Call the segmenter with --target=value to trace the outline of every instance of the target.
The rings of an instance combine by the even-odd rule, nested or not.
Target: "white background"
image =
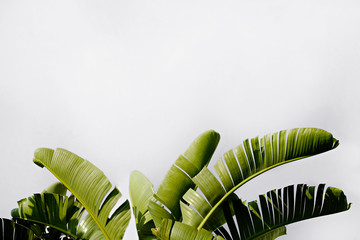
[[[285,239],[359,239],[360,197],[359,127],[360,119],[359,97],[360,83],[360,2],[347,0],[331,1],[269,1],[265,0],[215,1],[35,1],[0,0],[0,139],[1,165],[0,169],[1,217],[10,217],[10,210],[17,206],[16,201],[40,191],[56,180],[46,169],[41,169],[32,163],[33,151],[39,147],[63,147],[89,160],[101,169],[128,199],[128,181],[130,172],[136,169],[142,172],[158,187],[167,170],[198,134],[209,129],[218,131],[222,138],[214,157],[213,163],[226,151],[234,147],[246,138],[295,127],[318,127],[333,133],[340,141],[340,146],[333,151],[285,166],[266,173],[238,191],[240,197],[250,200],[269,190],[297,183],[317,184],[322,182],[343,189],[353,204],[350,211],[290,225]],[[133,218],[124,239],[137,239]]]

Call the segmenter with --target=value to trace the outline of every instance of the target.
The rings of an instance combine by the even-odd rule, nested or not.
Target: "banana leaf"
[[[281,236],[286,235],[286,227],[284,226],[274,229],[269,231],[253,239],[256,240],[273,240]]]
[[[35,151],[34,158],[34,163],[41,167],[45,167],[64,184],[66,188],[70,191],[86,210],[89,216],[86,221],[80,224],[82,227],[80,233],[82,237],[93,238],[87,235],[87,231],[96,235],[98,239],[116,240],[122,238],[130,219],[130,207],[127,199],[118,209],[113,209],[121,196],[120,191],[115,187],[113,188],[111,184],[102,171],[86,160],[64,149],[58,149],[54,150],[45,148],[40,148]],[[115,213],[111,214],[112,210]]]
[[[199,187],[206,199],[199,195],[192,193],[184,196],[184,200],[188,203],[196,201],[207,202],[210,204],[200,204],[192,205],[193,210],[189,207],[183,206],[186,215],[183,214],[184,222],[200,229],[203,227],[212,231],[223,224],[225,219],[221,212],[216,209],[236,190],[244,184],[259,175],[271,169],[282,165],[288,163],[331,150],[337,147],[339,143],[331,134],[323,130],[314,128],[294,128],[296,129],[285,130],[272,134],[268,134],[261,138],[256,137],[251,139],[247,139],[240,145],[224,154],[222,158],[216,163],[215,168],[221,182],[205,167],[193,178],[194,183]],[[221,215],[216,216],[217,212]]]
[[[153,196],[154,194],[153,185],[143,174],[138,171],[133,171],[130,176],[129,188],[130,192],[130,196],[131,204],[133,208],[133,213],[135,217],[136,226],[139,239],[149,240],[151,239],[155,239],[155,237],[152,233],[151,229],[156,227],[155,226],[153,219],[149,211],[149,206],[148,208],[150,202],[154,202],[157,200]]]
[[[61,195],[66,196],[67,190],[67,189],[64,184],[63,184],[60,182],[56,182],[52,184],[45,189],[44,189],[42,193],[52,193]]]
[[[166,175],[156,193],[154,192],[152,183],[138,171],[132,172],[130,179],[130,194],[137,227],[138,233],[140,239],[154,239],[150,231],[154,226],[159,227],[164,218],[173,220],[181,218],[180,205],[180,200],[183,194],[190,188],[195,188],[195,184],[193,183],[192,179],[202,168],[208,164],[214,152],[219,141],[219,134],[214,131],[210,130],[197,137],[185,152],[184,154],[179,156]]]
[[[29,221],[32,223],[36,223],[41,229],[42,235],[46,234],[45,233],[45,227],[48,226],[68,235],[74,238],[78,238],[77,233],[78,223],[81,217],[82,213],[82,207],[80,203],[76,201],[73,195],[69,197],[53,193],[43,193],[39,194],[35,194],[29,198],[25,198],[19,201],[18,202],[18,208],[12,211],[12,217],[15,219],[20,219]]]
[[[185,224],[178,221],[174,221],[169,219],[163,219],[161,226],[158,228],[153,230],[153,234],[160,240],[185,240],[183,239],[190,240],[223,240],[225,239],[220,236],[215,236],[210,232],[204,229],[197,230],[196,228],[190,226]]]
[[[328,187],[325,191],[325,184],[321,184],[317,187],[304,184],[298,184],[297,186],[291,185],[281,189],[269,191],[265,194],[259,196],[259,201],[252,201],[247,204],[240,199],[232,196],[223,203],[221,207],[226,220],[227,229],[223,226],[218,228],[214,232],[226,239],[239,240],[272,240],[287,233],[286,232],[285,225],[304,220],[336,213],[348,210],[351,204],[348,204],[347,199],[343,191],[333,187]],[[167,239],[174,240],[181,239],[181,236],[186,236],[186,239],[195,239],[196,234],[199,230],[183,223],[177,222],[174,225],[171,220],[167,219],[163,223],[161,227],[154,232],[159,239]],[[211,240],[213,235],[201,238],[205,240]]]
[[[34,232],[27,228],[8,219],[0,218],[0,240],[31,240],[38,239],[34,233]]]
[[[269,239],[273,239],[280,235],[285,234],[284,229],[280,229],[285,225],[304,220],[321,216],[337,213],[348,210],[350,207],[344,192],[336,188],[328,187],[325,192],[325,184],[320,184],[317,188],[314,186],[308,186],[305,184],[298,184],[297,186],[291,185],[281,189],[269,191],[265,194],[259,196],[259,201],[253,201],[246,204],[239,199],[230,199],[222,205],[222,206],[230,233],[232,240]]]
[[[204,166],[207,166],[216,148],[220,138],[219,134],[211,129],[209,131],[205,132],[195,139],[183,155],[180,155],[168,172],[163,180],[154,196],[159,201],[169,210],[174,219],[178,220],[181,218],[180,201],[181,198],[189,188],[196,188],[192,178],[199,173]]]

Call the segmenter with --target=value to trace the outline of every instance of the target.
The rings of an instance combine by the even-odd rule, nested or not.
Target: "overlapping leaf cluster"
[[[130,196],[139,239],[148,240],[154,239],[189,240],[219,240],[223,239],[240,240],[254,239],[259,240],[271,240],[287,233],[285,225],[295,222],[348,210],[350,206],[345,195],[341,190],[321,184],[317,187],[304,184],[292,185],[280,189],[272,190],[259,196],[259,201],[246,202],[234,193],[243,185],[257,176],[276,167],[334,149],[340,143],[331,134],[321,129],[309,128],[296,128],[245,140],[238,146],[225,153],[214,165],[215,174],[207,167],[220,139],[219,134],[211,130],[201,134],[175,162],[167,173],[156,192],[151,182],[139,171],[134,171],[130,177]],[[115,240],[122,239],[130,218],[130,203],[125,199],[119,207],[115,207],[121,197],[120,191],[110,183],[102,171],[86,160],[66,150],[41,148],[35,151],[34,163],[49,170],[59,181],[42,192],[18,201],[18,207],[12,211],[13,220],[1,219],[0,228],[0,239],[64,239]]]
[[[122,239],[131,216],[129,203],[126,199],[117,209],[115,206],[122,195],[119,190],[111,184],[102,171],[86,160],[66,150],[62,149],[55,150],[42,148],[35,151],[34,158],[34,162],[41,167],[47,168],[62,183],[56,183],[40,194],[35,194],[27,199],[23,199],[18,202],[19,208],[12,210],[12,216],[19,224],[32,230],[36,236],[46,239],[59,239],[65,236],[72,239],[97,239],[115,240]],[[65,195],[69,189],[70,196]]]
[[[260,207],[256,201],[249,202],[249,205],[244,205],[234,192],[245,183],[259,175],[275,167],[334,149],[340,143],[331,134],[323,130],[314,128],[296,128],[258,137],[244,140],[242,144],[227,152],[223,156],[214,166],[216,174],[212,173],[207,166],[219,140],[219,135],[213,131],[209,131],[199,136],[185,153],[179,157],[166,176],[156,193],[153,190],[150,182],[138,172],[133,173],[130,181],[147,182],[146,187],[142,192],[147,192],[150,197],[142,202],[142,213],[147,215],[146,222],[149,227],[152,223],[157,229],[155,233],[163,232],[167,234],[157,234],[158,238],[165,239],[173,239],[176,233],[182,225],[190,226],[198,231],[205,229],[227,239],[253,239],[267,234],[268,239],[273,239],[285,233],[284,225],[297,221],[328,214],[344,211],[349,208],[345,195],[340,190],[333,188],[327,188],[325,197],[320,194],[324,187],[320,184],[316,202],[313,207],[317,209],[328,205],[337,206],[333,212],[309,212],[310,200],[306,201],[308,209],[302,208],[304,199],[313,198],[312,193],[315,187],[311,187],[302,193],[298,190],[296,196],[292,196],[294,186],[289,186],[283,189],[285,195],[279,194],[283,190],[278,190],[278,195],[274,196],[274,191],[270,191],[267,195],[260,195]],[[296,210],[302,213],[295,218],[279,217]],[[131,198],[137,194],[137,188],[130,185]],[[202,159],[200,164],[193,164],[194,159]],[[143,233],[141,228],[137,228],[141,239]],[[185,154],[191,151],[193,153],[190,158]],[[248,212],[248,216],[238,212],[244,213],[244,208]],[[135,216],[137,220],[141,218],[142,214]],[[222,226],[226,224],[229,232]],[[194,151],[197,147],[203,151]],[[133,203],[135,209],[138,203]],[[279,206],[284,212],[279,211]],[[200,157],[206,155],[206,159]],[[215,236],[203,239],[211,239]],[[296,199],[295,203],[291,201]]]

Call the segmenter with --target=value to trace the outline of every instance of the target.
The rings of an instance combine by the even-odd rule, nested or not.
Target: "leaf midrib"
[[[97,224],[101,231],[104,235],[107,240],[112,240],[108,234],[106,230],[98,220],[95,214],[91,211],[89,211],[90,207],[84,202],[83,202],[82,198],[79,198],[78,196],[72,187],[71,187],[66,183],[53,171],[45,163],[39,159],[35,157],[35,158],[43,164],[52,174],[62,182],[69,191],[73,193],[73,194],[80,202],[85,208],[95,222]]]
[[[198,231],[202,228],[213,213],[226,199],[226,198],[240,187],[252,179],[265,172],[269,170],[284,164],[312,156],[314,155],[306,155],[308,156],[303,156],[289,160],[275,164],[271,166],[261,170],[258,172],[250,176],[244,180],[234,187],[221,198],[209,212],[197,228]]]

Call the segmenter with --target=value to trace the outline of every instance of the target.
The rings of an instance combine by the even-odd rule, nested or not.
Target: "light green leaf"
[[[86,160],[64,149],[58,149],[55,151],[51,149],[42,148],[35,151],[34,158],[34,162],[41,167],[45,167],[61,181],[65,186],[76,198],[86,210],[93,220],[93,221],[102,233],[105,239],[110,240],[121,239],[123,235],[130,219],[130,207],[126,200],[124,204],[118,208],[111,217],[110,214],[121,195],[117,188],[112,188],[111,184],[102,171]]]
[[[157,200],[153,197],[154,193],[152,184],[143,174],[138,171],[133,171],[130,176],[130,181],[129,185],[131,204],[133,208],[133,212],[135,219],[139,239],[155,239],[152,233],[151,229],[155,227],[153,219],[149,211],[148,205],[151,200],[153,202]]]
[[[44,190],[42,193],[53,193],[61,195],[64,195],[65,196],[67,192],[67,188],[60,182],[56,182],[54,183]]]
[[[155,226],[158,227],[161,225],[163,219],[168,219],[175,220],[173,215],[168,212],[164,207],[157,203],[152,201],[150,201],[149,204],[149,212],[150,212],[154,222]]]

